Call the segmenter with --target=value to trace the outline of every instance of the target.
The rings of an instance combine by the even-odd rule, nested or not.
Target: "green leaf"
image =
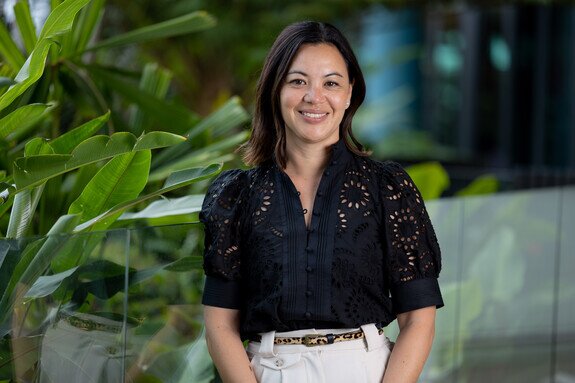
[[[126,81],[123,77],[102,68],[94,66],[85,67],[93,77],[98,78],[109,87],[117,92],[128,100],[138,105],[142,110],[146,110],[147,114],[161,125],[163,130],[171,132],[175,131],[186,132],[199,121],[199,117],[191,111],[181,106],[169,103],[160,98],[144,92],[138,87]]]
[[[109,110],[106,114],[91,120],[80,126],[60,136],[49,142],[49,144],[54,150],[55,154],[68,154],[79,144],[93,135],[109,120],[110,114]]]
[[[33,155],[53,154],[54,152],[53,148],[49,145],[46,139],[39,137],[35,137],[26,143],[24,152],[26,157],[35,156]]]
[[[24,45],[26,49],[29,54],[33,50],[37,41],[36,31],[31,15],[29,6],[28,1],[21,0],[16,3],[14,7],[14,11],[16,20]]]
[[[13,41],[9,32],[4,22],[0,22],[0,56],[4,57],[5,61],[14,71],[14,74],[20,67],[24,66],[25,58],[18,48],[14,41]]]
[[[183,345],[172,351],[164,352],[154,359],[148,368],[147,372],[159,378],[162,382],[169,383],[183,383],[187,382],[204,383],[212,382],[214,378],[214,370],[213,363],[210,358],[203,330],[199,337],[190,344]]]
[[[427,200],[439,198],[444,191],[448,188],[450,183],[448,174],[445,169],[437,162],[427,162],[418,164],[407,167],[406,170],[417,186],[424,200]]]
[[[76,271],[78,267],[75,267],[68,270],[53,275],[47,276],[40,276],[31,287],[24,296],[24,298],[29,298],[34,299],[43,297],[47,296],[51,294],[59,288],[63,281],[72,275]]]
[[[147,182],[151,157],[151,152],[148,150],[138,152],[125,154],[113,159],[104,166],[94,177],[88,184],[78,199],[72,203],[69,209],[69,214],[77,213],[81,214],[81,222],[84,222],[95,217],[116,205],[136,198],[143,189]]]
[[[47,113],[53,106],[53,104],[43,104],[35,103],[20,107],[1,119],[0,120],[0,138],[9,141],[14,140],[21,136],[25,132],[36,124],[42,119],[46,117]]]
[[[32,190],[26,190],[15,195],[6,235],[7,238],[18,238],[23,236],[28,228],[32,218]]]
[[[11,104],[15,99],[23,93],[41,77],[44,71],[45,64],[50,47],[54,42],[49,40],[43,40],[38,42],[38,43],[16,76],[15,80],[16,84],[9,88],[0,98],[0,111],[1,111]]]
[[[172,77],[172,73],[169,71],[161,68],[155,63],[149,63],[145,65],[139,87],[142,91],[161,99],[165,99]],[[130,123],[132,131],[137,134],[141,134],[152,125],[149,117],[147,111],[135,105],[131,112]]]
[[[122,34],[100,42],[86,49],[91,50],[114,47],[129,44],[140,43],[153,40],[182,35],[204,30],[215,25],[215,19],[207,13],[203,11],[197,11],[186,15],[156,24],[148,26]]]
[[[104,13],[104,8],[105,0],[92,0],[89,5],[82,10],[78,18],[76,27],[73,30],[73,43],[76,52],[83,52],[100,22]]]
[[[187,272],[193,270],[201,270],[203,266],[203,256],[188,256],[179,259],[165,266],[164,269],[168,271],[179,272]]]
[[[75,232],[79,232],[84,231],[105,220],[118,214],[120,214],[129,208],[147,200],[157,197],[168,192],[213,176],[221,170],[222,164],[212,164],[204,168],[197,168],[182,170],[171,175],[166,181],[163,188],[149,194],[137,198],[133,200],[118,204],[104,213],[76,227]]]
[[[190,153],[176,160],[173,160],[158,169],[153,171],[150,175],[150,181],[154,182],[164,179],[173,172],[192,167],[197,167],[216,162],[225,162],[233,159],[233,154],[222,154],[228,152],[231,148],[235,148],[249,137],[249,131],[243,131],[228,138],[224,139],[190,152]]]
[[[222,106],[201,121],[188,131],[186,135],[188,142],[173,147],[165,150],[156,157],[152,166],[154,169],[163,164],[170,162],[190,150],[190,142],[197,136],[207,131],[211,131],[214,136],[224,136],[228,135],[230,130],[248,121],[250,117],[241,104],[241,99],[238,97],[232,97]]]
[[[80,10],[90,2],[90,0],[66,0],[56,7],[49,15],[44,25],[40,34],[39,40],[47,39],[51,39],[67,32],[72,28],[73,22],[76,15]]]
[[[486,174],[478,177],[465,187],[457,192],[456,193],[457,196],[467,196],[488,194],[492,194],[498,191],[499,187],[499,180],[495,176],[490,174]]]
[[[148,219],[195,213],[201,210],[204,194],[194,195],[171,199],[162,199],[153,202],[140,212],[134,213],[124,213],[118,220]]]
[[[60,250],[58,256],[52,259],[50,269],[55,273],[63,272],[77,266],[83,267],[84,263],[89,259],[93,250],[106,238],[106,232],[100,232],[78,235],[72,235],[65,245]],[[80,273],[76,274],[81,277]]]
[[[40,239],[32,243],[25,248],[21,257],[13,272],[0,301],[0,324],[4,324],[8,316],[12,314],[12,308],[15,302],[19,302],[33,282],[46,271],[51,261],[58,253],[68,240],[69,236],[57,234],[69,232],[71,226],[76,226],[79,221],[79,217],[75,215],[65,215],[60,217],[51,229],[46,237]],[[13,291],[18,284],[20,287],[17,292]]]
[[[138,138],[127,132],[119,132],[109,136],[94,136],[84,141],[75,148],[70,155],[56,154],[17,158],[14,163],[14,180],[17,186],[16,192],[41,184],[49,179],[73,170],[85,165],[104,160],[136,150],[147,150],[182,142],[183,137],[163,132],[155,132],[148,138],[149,133]]]

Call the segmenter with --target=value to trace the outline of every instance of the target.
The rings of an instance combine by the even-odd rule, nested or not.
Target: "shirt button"
[[[312,295],[312,291],[308,290],[305,292],[305,294],[308,298],[309,297]]]
[[[317,192],[317,196],[322,197],[324,195],[323,192],[319,191]]]
[[[312,272],[312,270],[313,270],[311,266],[307,266],[306,268],[306,272]]]
[[[330,172],[328,171],[326,171],[325,174],[325,176],[330,176]]]
[[[305,317],[309,319],[310,317],[311,319],[312,314],[310,312],[306,312],[305,315]]]
[[[319,216],[320,215],[319,211],[314,211],[313,214],[315,216]]]
[[[310,248],[309,246],[305,248],[306,252],[310,253],[314,251],[313,250],[311,246]]]

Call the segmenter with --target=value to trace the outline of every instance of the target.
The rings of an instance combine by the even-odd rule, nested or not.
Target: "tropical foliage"
[[[131,225],[142,219],[163,219],[164,224],[181,222],[181,217],[198,212],[202,197],[187,194],[197,192],[195,184],[216,174],[221,168],[221,163],[232,158],[228,153],[246,138],[246,132],[233,130],[247,121],[248,116],[237,97],[221,100],[204,119],[171,94],[172,71],[153,62],[127,68],[118,58],[134,50],[137,44],[203,31],[215,25],[215,19],[205,12],[197,11],[105,39],[99,37],[106,14],[105,0],[52,0],[52,10],[38,33],[35,28],[28,2],[20,0],[15,5],[15,31],[6,24],[0,24],[0,194],[0,234],[6,237],[0,248],[0,381],[23,375],[10,369],[21,339],[27,339],[21,325],[30,322],[26,312],[15,322],[14,313],[21,312],[19,306],[25,301],[49,297],[56,310],[85,310],[88,298],[110,299],[126,287],[117,277],[126,269],[115,259],[94,259],[90,256],[101,248],[106,229]],[[198,269],[198,260],[193,256],[172,259],[161,267],[130,268],[128,285],[132,286],[157,274]],[[173,198],[163,198],[160,208],[149,205],[144,214],[122,215],[129,209],[142,210],[151,200],[170,192]],[[21,36],[22,45],[14,37],[17,33]]]

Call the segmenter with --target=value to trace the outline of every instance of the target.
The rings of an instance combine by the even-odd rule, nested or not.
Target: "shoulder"
[[[374,159],[370,157],[358,157],[362,163],[362,167],[367,171],[372,172],[377,176],[376,180],[384,183],[385,184],[395,184],[402,183],[407,179],[409,183],[411,180],[405,169],[398,163],[390,160],[382,161]]]
[[[390,160],[382,161],[377,160],[367,157],[363,157],[362,161],[367,171],[374,173],[373,179],[381,193],[381,197],[386,200],[395,201],[405,201],[414,202],[418,204],[422,202],[419,190],[405,169],[398,163]]]
[[[202,210],[200,214],[200,220],[204,220],[204,218],[215,210],[220,211],[229,211],[234,210],[235,206],[240,202],[245,191],[248,187],[249,183],[248,171],[239,169],[230,169],[222,172],[214,179],[208,188],[202,206]]]
[[[240,193],[249,184],[248,171],[239,169],[230,169],[222,172],[216,177],[209,187],[206,197],[216,198],[222,195],[232,195]]]

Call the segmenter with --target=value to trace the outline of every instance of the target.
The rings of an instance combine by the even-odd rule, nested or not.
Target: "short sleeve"
[[[438,278],[441,267],[441,253],[435,233],[420,193],[413,181],[399,164],[392,162],[385,162],[383,166],[382,194],[384,211],[384,221],[388,255],[388,277],[394,310],[396,314],[430,306],[442,307],[444,305],[438,283]]]
[[[207,305],[220,307],[237,309],[240,305],[240,272],[241,250],[240,242],[241,214],[243,207],[243,202],[242,198],[248,186],[245,171],[236,169],[223,172],[213,181],[206,194],[199,217],[204,226],[204,242],[205,246],[204,255],[204,268],[206,279],[202,303]]]

